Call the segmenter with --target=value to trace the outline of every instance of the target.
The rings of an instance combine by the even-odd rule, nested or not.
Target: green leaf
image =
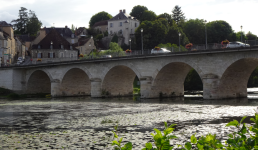
[[[178,124],[172,124],[168,127],[171,128],[177,125]]]
[[[245,123],[244,123],[240,131],[243,135],[244,134],[247,133],[247,129],[246,128]]]
[[[174,139],[178,138],[174,135],[170,135],[166,137],[169,139]]]
[[[197,146],[199,150],[203,150],[203,148],[204,146],[199,144],[198,142]]]
[[[119,143],[121,143],[123,138],[124,137],[120,138]]]
[[[152,149],[152,145],[149,141],[149,143],[146,143],[145,145],[147,149],[151,150]]]
[[[245,116],[241,119],[240,124],[241,124],[247,116]]]
[[[192,134],[191,139],[191,143],[196,144],[197,142],[197,140],[194,134],[193,136]]]
[[[190,150],[192,147],[191,143],[189,142],[188,141],[185,145],[185,148],[188,150]]]
[[[173,132],[174,128],[168,128],[164,130],[164,134],[167,135]]]
[[[164,122],[165,128],[167,128],[167,122]]]
[[[114,137],[117,138],[118,138],[117,134],[113,131],[112,132],[114,133]]]
[[[129,142],[125,144],[121,149],[122,150],[132,150],[133,146],[131,142]]]
[[[114,140],[112,143],[112,145],[118,145],[119,147],[119,145],[118,141]]]
[[[233,135],[231,134],[227,135],[231,138],[233,138]]]
[[[225,126],[236,126],[236,128],[239,124],[237,120],[235,120],[230,122]]]

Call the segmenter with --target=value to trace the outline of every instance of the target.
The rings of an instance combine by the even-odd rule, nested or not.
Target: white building
[[[125,8],[122,12],[122,10],[119,11],[119,14],[118,14],[114,17],[109,20],[108,21],[108,32],[110,35],[117,34],[119,36],[125,37],[124,38],[124,43],[128,45],[129,45],[130,34],[134,34],[136,29],[137,29],[141,22],[134,17],[127,14]]]

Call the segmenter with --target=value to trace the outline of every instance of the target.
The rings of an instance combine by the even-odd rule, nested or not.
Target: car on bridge
[[[164,48],[160,48],[159,50],[155,49],[153,49],[151,50],[151,54],[155,54],[164,53],[168,53],[172,52]]]
[[[250,47],[250,45],[248,44],[237,41],[235,42],[229,42],[229,44],[227,44],[226,48],[237,48],[242,47],[240,48],[245,47]]]

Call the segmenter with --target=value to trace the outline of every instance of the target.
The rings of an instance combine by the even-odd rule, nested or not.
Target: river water
[[[250,123],[249,118],[254,115],[254,110],[258,105],[258,88],[248,89],[248,98],[224,100],[202,100],[201,95],[186,95],[182,98],[154,99],[120,98],[101,98],[79,97],[45,99],[7,100],[4,99],[0,100],[0,149],[113,149],[112,142],[114,140],[112,132],[114,125],[118,127],[117,132],[119,137],[123,137],[123,144],[129,141],[133,142],[133,149],[137,150],[143,148],[146,142],[153,142],[150,133],[154,133],[153,128],[163,129],[165,120],[169,125],[173,123],[177,124],[175,131],[172,133],[179,138],[170,142],[174,146],[185,143],[190,140],[190,136],[196,133],[197,137],[210,133],[215,134],[224,142],[227,138],[227,134],[235,130],[234,128],[225,127],[226,124],[234,119],[239,120],[244,116],[248,116],[245,122]]]

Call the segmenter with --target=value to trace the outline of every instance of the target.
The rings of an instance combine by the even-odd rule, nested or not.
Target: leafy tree
[[[115,33],[111,41],[112,42],[118,43],[118,37]]]
[[[257,39],[257,35],[252,34],[250,31],[246,34],[247,39],[250,40],[256,40]]]
[[[157,16],[155,13],[155,12],[147,10],[145,10],[142,15],[140,20],[143,21],[147,21],[145,20],[149,21],[153,21],[156,20]]]
[[[90,27],[91,27],[97,22],[104,20],[108,20],[112,18],[112,17],[113,16],[108,13],[104,11],[100,12],[92,16],[89,23]]]
[[[189,43],[189,41],[186,35],[181,28],[180,28],[176,25],[172,26],[170,26],[167,34],[164,39],[164,43],[171,43],[179,45],[179,32],[181,33],[180,40],[180,45],[185,45]],[[182,49],[181,46],[180,48]]]
[[[117,44],[119,43],[111,42],[109,46],[109,49],[115,51],[123,51],[122,48]]]
[[[242,32],[240,31],[236,33],[236,41],[241,41],[241,33],[242,35],[242,41],[243,43],[246,39],[247,41],[247,38],[245,34],[245,32]]]
[[[141,28],[143,28],[143,45],[144,49],[148,49],[153,48],[163,41],[164,38],[167,33],[167,29],[163,23],[159,20],[154,20],[156,21],[143,21],[140,25],[136,30],[135,37],[136,35],[136,42],[139,49],[141,46]]]
[[[37,16],[36,16],[35,12],[30,10],[29,13],[29,19],[27,23],[27,33],[30,33],[32,35],[36,35],[39,30],[42,25],[42,22],[38,20]]]
[[[186,35],[191,43],[198,44],[204,44],[205,42],[205,25],[204,20],[200,19],[191,19],[187,21],[183,24],[183,30]]]
[[[145,10],[148,10],[148,8],[144,6],[138,5],[136,6],[134,6],[130,14],[131,16],[136,17],[138,20],[143,21],[141,19],[143,14]]]
[[[71,30],[74,34],[75,30],[75,27],[72,23],[71,28]]]
[[[25,7],[21,7],[21,9],[19,11],[18,19],[14,20],[12,20],[13,25],[15,30],[15,34],[25,34],[30,33],[31,35],[35,35],[42,25],[41,21],[39,21],[35,13],[35,12],[30,10],[29,13]]]
[[[172,17],[174,21],[175,19],[176,24],[179,24],[180,21],[185,19],[184,14],[181,9],[181,6],[180,8],[177,4],[172,11]]]
[[[222,40],[229,39],[231,34],[233,33],[232,27],[225,21],[221,20],[216,20],[218,21],[214,21],[207,23],[207,39],[208,43],[220,43]]]
[[[166,19],[169,25],[172,26],[174,22],[171,15],[166,13],[164,13],[159,15],[158,14],[157,19],[163,18]]]

